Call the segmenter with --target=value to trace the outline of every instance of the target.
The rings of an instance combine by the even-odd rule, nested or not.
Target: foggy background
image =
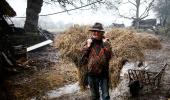
[[[71,25],[76,24],[81,24],[79,25],[85,24],[89,24],[91,25],[95,23],[96,22],[100,22],[104,24],[106,26],[111,25],[114,21],[114,23],[125,24],[125,26],[131,26],[132,22],[133,21],[125,18],[120,18],[116,12],[117,11],[111,10],[109,10],[104,7],[100,6],[102,7],[96,10],[93,10],[88,7],[82,8],[80,11],[79,9],[77,10],[67,12],[54,15],[46,16],[40,16],[39,19],[39,26],[45,29],[62,29],[67,28]],[[26,12],[27,0],[7,0],[8,2],[11,6],[16,11],[17,15],[16,17],[11,18],[15,25],[15,26],[22,27],[24,26],[25,18],[16,18],[19,17],[24,17],[26,16]],[[63,9],[57,4],[43,4],[43,6],[40,15],[43,14],[48,14],[62,11],[65,9]],[[129,4],[123,4],[120,8],[121,14],[129,16],[132,13],[129,13],[130,8],[131,10],[131,5]],[[155,16],[155,14],[151,11],[149,16],[146,18],[154,18]],[[142,13],[144,9],[140,9],[141,11]],[[142,5],[141,8],[143,7],[146,5]],[[125,1],[127,0],[123,0]]]

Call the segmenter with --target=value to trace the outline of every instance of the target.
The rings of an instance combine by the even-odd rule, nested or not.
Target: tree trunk
[[[138,29],[139,27],[139,20],[140,22],[139,13],[140,1],[141,0],[136,0],[136,24],[135,28]]]
[[[165,16],[163,24],[164,28],[167,24],[168,12],[169,9],[168,8],[168,2],[169,1],[165,0]]]
[[[24,28],[26,32],[36,32],[37,30],[38,25],[39,13],[41,12],[41,8],[43,4],[43,0],[27,0],[27,4],[26,15],[26,19],[25,23]]]

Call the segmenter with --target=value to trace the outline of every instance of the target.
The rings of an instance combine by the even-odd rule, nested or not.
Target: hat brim
[[[103,30],[95,29],[91,29],[88,31],[93,31],[104,32],[102,33],[106,32]]]

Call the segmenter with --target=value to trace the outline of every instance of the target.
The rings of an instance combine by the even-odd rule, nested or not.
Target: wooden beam
[[[31,51],[44,46],[52,43],[53,41],[49,39],[50,40],[47,40],[43,42],[36,44],[27,48],[27,52]]]

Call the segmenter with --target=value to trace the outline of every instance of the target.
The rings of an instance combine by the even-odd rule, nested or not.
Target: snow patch
[[[62,96],[63,95],[74,93],[79,91],[80,89],[79,84],[78,86],[78,81],[77,83],[66,85],[63,87],[53,90],[52,90],[47,93],[48,99],[51,99]]]

